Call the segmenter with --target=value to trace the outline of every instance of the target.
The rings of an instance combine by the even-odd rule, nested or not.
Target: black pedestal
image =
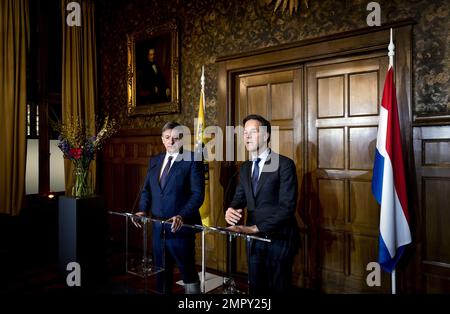
[[[103,277],[105,270],[106,217],[106,212],[103,198],[100,196],[94,196],[86,198],[76,198],[61,196],[59,199],[59,268],[64,277],[68,275],[71,271],[66,270],[68,263],[73,262],[79,263],[81,270],[81,286],[98,281]]]

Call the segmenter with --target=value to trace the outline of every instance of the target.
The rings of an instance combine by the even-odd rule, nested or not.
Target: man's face
[[[148,60],[151,62],[155,61],[154,60],[155,50],[153,49],[149,49],[148,54]]]
[[[258,150],[261,148],[265,148],[267,146],[268,134],[261,127],[260,131],[260,122],[257,120],[248,120],[244,126],[244,142],[247,149],[250,153],[257,153],[259,154]]]
[[[167,129],[169,130],[165,130],[162,134],[162,141],[165,147],[167,152],[171,154],[179,151],[182,145],[182,141],[180,137],[178,130],[174,129]]]

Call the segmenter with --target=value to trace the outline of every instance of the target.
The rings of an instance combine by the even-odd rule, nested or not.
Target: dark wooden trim
[[[445,278],[446,279],[450,278],[450,264],[431,261],[424,260],[423,263],[423,270],[425,274],[430,275],[440,276]]]
[[[39,159],[38,163],[39,167],[38,178],[38,190],[40,194],[44,194],[50,191],[50,165],[49,142],[48,107],[47,92],[48,94],[48,68],[49,64],[48,55],[49,55],[48,46],[49,41],[48,34],[48,21],[46,17],[47,8],[49,4],[47,2],[39,1],[37,23],[38,31],[36,35],[37,51],[37,76],[38,84],[37,91],[39,110]]]
[[[143,129],[121,129],[112,137],[114,138],[127,137],[131,137],[150,136],[161,135],[161,129],[157,128],[147,128]]]
[[[39,167],[38,176],[38,190],[40,194],[45,194],[50,192],[50,155],[49,134],[48,103],[46,99],[39,102],[39,158],[38,163]]]
[[[431,116],[420,116],[414,115],[413,123],[412,126],[437,126],[450,125],[450,115],[445,115],[437,116],[439,115]]]
[[[409,25],[413,25],[417,23],[414,19],[406,19],[397,22],[387,23],[382,26],[378,27],[368,27],[356,30],[349,31],[327,35],[327,36],[303,40],[292,43],[283,44],[278,46],[270,47],[234,54],[229,55],[221,56],[216,59],[216,62],[220,62],[243,58],[246,57],[254,57],[261,54],[265,54],[273,52],[278,52],[281,50],[296,48],[307,46],[313,44],[332,41],[355,36],[361,35],[365,35],[369,34],[373,32],[377,32],[385,30],[389,30],[391,28],[399,28],[403,26]]]

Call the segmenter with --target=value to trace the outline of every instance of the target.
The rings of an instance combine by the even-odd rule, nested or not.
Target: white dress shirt
[[[260,158],[260,162],[258,163],[259,167],[259,171],[258,180],[259,180],[261,174],[266,161],[269,155],[270,151],[270,149],[268,148],[258,156],[252,158],[252,165],[251,174],[253,174],[254,166],[255,163],[253,162],[258,158]]]
[[[169,168],[169,173],[171,167],[178,156],[179,152],[173,153],[174,154],[169,154],[167,151],[166,153],[163,164],[160,171],[160,179],[163,172],[168,161],[168,159],[171,155],[173,157],[171,161],[171,164]]]

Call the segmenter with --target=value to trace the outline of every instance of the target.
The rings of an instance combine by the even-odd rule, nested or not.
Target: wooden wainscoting
[[[103,155],[103,190],[106,197],[107,209],[120,212],[131,211],[145,178],[150,157],[162,152],[164,148],[161,142],[161,131],[158,129],[145,129],[141,130],[124,130],[110,140],[105,147]]]
[[[108,211],[125,212],[131,212],[136,211],[138,204],[139,193],[145,178],[150,157],[156,155],[164,150],[161,140],[161,129],[132,129],[128,130],[122,130],[106,143],[103,154],[102,183],[102,192],[105,196],[106,204]],[[123,217],[115,216],[108,216],[109,240],[121,242],[125,242],[125,227]],[[130,243],[134,243],[136,247],[141,247],[142,241],[139,230],[130,229]]]

